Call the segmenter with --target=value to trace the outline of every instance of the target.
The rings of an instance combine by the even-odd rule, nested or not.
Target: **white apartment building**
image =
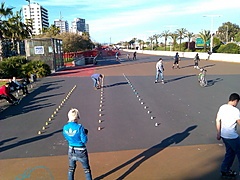
[[[85,24],[85,32],[89,33],[89,24]]]
[[[31,17],[33,27],[32,32],[35,35],[37,35],[41,33],[43,28],[47,28],[49,27],[48,10],[44,8],[40,5],[38,3],[34,3],[29,5],[24,5],[22,8],[22,10],[24,18],[24,24],[25,22],[26,24]]]
[[[81,34],[82,32],[86,32],[85,27],[85,19],[77,18],[76,18],[72,21],[71,25],[70,32],[76,33],[80,33]]]
[[[54,22],[54,24],[57,28],[58,26],[60,30],[60,33],[67,32],[69,32],[69,26],[67,21],[63,21],[63,20],[56,19]]]

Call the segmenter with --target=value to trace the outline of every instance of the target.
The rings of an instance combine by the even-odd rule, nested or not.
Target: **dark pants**
[[[9,103],[13,103],[13,102],[18,100],[11,94],[9,94],[9,96],[4,95],[0,95],[0,99],[6,99]]]
[[[223,141],[225,145],[226,151],[224,159],[221,166],[221,171],[224,172],[229,172],[229,171],[231,168],[234,161],[236,154],[239,162],[240,162],[240,139],[239,137],[235,139],[228,139],[222,138]]]

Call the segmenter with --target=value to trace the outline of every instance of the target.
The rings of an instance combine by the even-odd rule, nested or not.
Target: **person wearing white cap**
[[[68,112],[68,122],[63,128],[63,135],[68,142],[69,146],[68,154],[69,164],[68,176],[68,180],[74,180],[74,175],[76,167],[76,161],[77,161],[81,162],[85,173],[86,180],[92,180],[92,176],[90,167],[89,162],[88,154],[86,146],[86,144],[88,140],[87,133],[88,135],[88,130],[84,128],[83,124],[78,124],[78,121],[80,118],[79,112],[75,107]]]

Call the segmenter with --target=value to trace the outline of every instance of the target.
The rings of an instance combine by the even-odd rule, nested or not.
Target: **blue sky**
[[[186,28],[189,32],[198,33],[203,30],[210,30],[212,22],[213,20],[213,30],[215,30],[224,23],[229,21],[240,26],[240,3],[236,0],[156,0],[123,0],[119,1],[115,0],[32,0],[30,1],[38,3],[48,10],[49,14],[49,23],[52,24],[55,19],[59,19],[61,13],[63,20],[67,20],[70,25],[73,19],[77,17],[85,19],[87,24],[89,24],[91,40],[102,43],[115,43],[121,41],[129,41],[134,38],[146,40],[151,36],[155,34],[160,34],[167,29],[173,32],[177,29],[182,28]],[[1,0],[8,7],[14,7],[17,11],[23,6],[29,3],[25,0]],[[220,15],[220,17],[216,17],[212,15]],[[206,15],[208,17],[202,17]],[[160,41],[164,41],[161,38]]]

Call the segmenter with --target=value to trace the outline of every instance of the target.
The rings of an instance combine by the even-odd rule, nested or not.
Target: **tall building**
[[[59,27],[60,31],[60,33],[67,32],[69,31],[69,26],[67,21],[63,21],[63,20],[58,19],[54,21],[54,25],[57,27]]]
[[[85,19],[77,18],[75,18],[73,22],[72,20],[71,26],[71,30],[70,28],[71,32],[78,33],[86,32],[85,27]]]
[[[85,32],[89,33],[89,24],[85,24]]]
[[[47,28],[49,27],[48,10],[44,8],[40,5],[37,3],[32,3],[34,4],[24,5],[22,8],[24,19],[24,23],[28,23],[29,19],[31,19],[33,28],[32,31],[33,34],[36,35],[40,34],[41,33],[43,28]]]

